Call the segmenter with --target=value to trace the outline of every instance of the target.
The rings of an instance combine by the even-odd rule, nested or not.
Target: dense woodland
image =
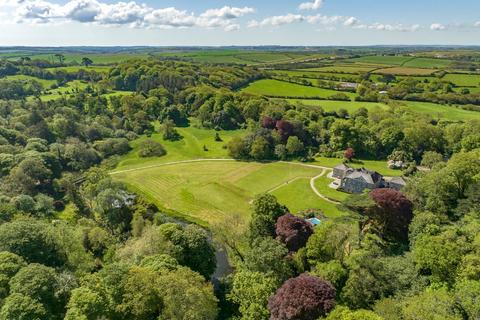
[[[46,88],[36,80],[0,80],[0,320],[81,319],[307,319],[349,320],[354,319],[416,320],[421,319],[478,319],[480,315],[480,242],[480,120],[455,122],[435,119],[403,107],[396,99],[479,105],[479,94],[453,93],[451,85],[441,80],[427,83],[411,78],[402,80],[385,79],[384,87],[375,86],[366,76],[358,88],[358,100],[377,101],[382,98],[389,106],[388,110],[359,108],[356,112],[312,110],[305,105],[243,93],[237,90],[256,80],[270,77],[267,71],[247,66],[224,66],[155,59],[129,61],[111,67],[106,74],[86,68],[75,72],[51,71],[63,64],[26,59],[0,62],[0,76],[25,75],[56,81],[56,87],[73,80],[88,81],[88,86],[53,100],[43,101],[39,98]],[[159,131],[166,140],[182,140],[176,128],[192,125],[215,130],[243,129],[245,133],[226,144],[230,156],[241,161],[269,161],[286,160],[308,162],[316,156],[344,158],[346,149],[360,159],[395,160],[407,163],[403,173],[410,181],[402,193],[388,188],[351,196],[341,204],[351,215],[326,221],[315,228],[268,194],[258,195],[252,204],[251,218],[245,227],[236,214],[206,228],[175,219],[109,175],[121,156],[130,152],[135,139]],[[220,280],[212,276],[216,268],[215,251],[218,246],[226,248],[234,271]],[[141,157],[161,156],[168,152],[163,145],[147,140],[141,146]],[[65,207],[73,208],[74,219],[64,219]],[[118,91],[132,91],[123,95],[106,95]],[[378,93],[388,88],[387,98]]]

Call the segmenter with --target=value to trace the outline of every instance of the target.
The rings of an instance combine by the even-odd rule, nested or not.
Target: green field
[[[332,179],[328,178],[327,174],[325,174],[315,180],[315,186],[320,193],[330,199],[336,201],[340,202],[346,199],[349,195],[348,193],[340,191],[338,191],[334,189],[329,187],[330,183],[334,181],[334,179]],[[328,171],[329,174],[332,171]]]
[[[393,67],[391,68],[387,68],[376,70],[375,73],[382,74],[404,75],[419,76],[427,76],[432,74],[438,70],[432,69],[417,68],[407,67]]]
[[[109,53],[101,54],[97,53],[93,54],[89,53],[74,53],[72,54],[68,53],[64,53],[65,59],[64,63],[81,63],[82,57],[87,57],[91,59],[94,64],[113,64],[122,62],[133,59],[140,58],[146,58],[151,55],[140,53]],[[21,55],[23,56],[27,56],[32,59],[37,59],[46,60],[55,63],[59,62],[58,58],[53,54],[33,54],[31,55]],[[20,56],[15,57],[11,57],[12,60],[17,60]]]
[[[319,59],[328,56],[324,54],[310,53],[286,52],[262,52],[252,51],[252,52],[241,50],[196,50],[198,51],[186,52],[171,52],[158,54],[159,56],[177,58],[189,60],[196,62],[207,63],[230,64],[244,64],[248,65],[263,64],[288,62],[301,61],[307,59]]]
[[[127,183],[130,187],[144,195],[159,206],[189,219],[205,224],[222,220],[226,215],[236,213],[248,219],[251,208],[251,202],[256,195],[280,187],[273,192],[282,204],[291,205],[290,210],[295,213],[300,210],[312,208],[318,208],[323,209],[326,215],[332,217],[338,216],[341,212],[331,209],[328,202],[318,197],[310,188],[309,179],[321,173],[322,169],[312,168],[294,164],[280,163],[271,163],[267,164],[230,161],[208,161],[202,162],[168,165],[115,174],[114,178]]]
[[[241,91],[248,93],[267,96],[304,97],[312,97],[327,98],[333,95],[340,93],[339,91],[332,90],[314,87],[304,86],[297,84],[276,80],[269,79],[255,81]],[[352,99],[357,95],[353,93],[344,92],[344,93]]]
[[[57,81],[55,80],[51,80],[41,79],[36,77],[25,75],[14,75],[12,76],[8,76],[1,79],[10,80],[30,81],[32,80],[36,81],[41,84],[44,89],[48,89],[49,88],[53,85],[57,83]]]
[[[396,66],[400,66],[412,59],[412,57],[404,56],[362,56],[364,57],[354,58],[349,61],[361,63],[376,64],[387,65]]]
[[[407,67],[422,68],[434,68],[443,69],[447,68],[451,65],[453,61],[451,60],[446,59],[426,58],[416,58],[406,62],[403,66]]]
[[[214,138],[217,131],[201,129],[190,127],[186,128],[177,128],[177,130],[184,138],[178,141],[165,141],[160,134],[153,134],[151,138],[142,137],[132,143],[133,150],[127,155],[123,157],[117,169],[121,170],[135,168],[162,163],[194,159],[228,158],[228,152],[225,146],[234,136],[241,136],[245,134],[244,130],[228,131],[218,131],[223,142],[216,142]],[[139,144],[146,139],[152,139],[162,144],[168,151],[167,155],[160,158],[142,158],[138,156]],[[207,147],[208,151],[204,150],[203,146]]]
[[[448,74],[443,77],[444,80],[451,82],[457,86],[464,87],[479,87],[480,85],[480,74],[478,75],[466,74]]]
[[[56,89],[50,89],[40,96],[41,101],[49,101],[54,100],[59,98],[63,95],[66,95],[74,93],[80,90],[81,90],[85,89],[88,85],[87,83],[79,80],[76,80],[69,82],[63,86]]]
[[[247,219],[250,212],[250,202],[257,193],[271,192],[294,213],[301,210],[313,208],[320,209],[328,216],[335,217],[344,214],[333,204],[317,196],[310,186],[310,179],[322,173],[323,169],[297,163],[286,163],[278,162],[270,163],[242,162],[230,160],[224,145],[235,136],[241,136],[245,134],[243,130],[219,132],[223,142],[214,142],[215,131],[188,127],[186,128],[177,128],[183,139],[179,141],[163,141],[161,134],[155,134],[150,138],[165,145],[168,154],[162,157],[142,158],[138,157],[138,145],[146,136],[132,142],[133,150],[122,158],[113,177],[125,182],[134,190],[140,193],[159,206],[173,214],[204,224],[220,219],[226,214],[239,213]],[[340,159],[331,159],[332,166],[339,164]],[[314,164],[321,166],[322,158]],[[204,144],[209,151],[204,151]]]
[[[356,162],[348,164],[352,167],[357,168],[364,167],[368,169],[376,171],[383,175],[388,176],[401,176],[403,171],[397,170],[389,169],[386,161],[368,160],[357,160]],[[314,162],[311,164],[332,168],[342,163],[343,159],[333,158],[320,157],[316,157]]]
[[[429,114],[434,118],[441,119],[456,121],[463,121],[471,119],[480,119],[480,112],[464,110],[453,106],[435,104],[433,103],[421,102],[417,102],[403,101],[408,107],[417,112]]]
[[[418,102],[402,101],[401,103],[409,110],[429,115],[435,119],[441,119],[455,121],[463,121],[471,119],[480,119],[480,112],[464,110],[458,107],[424,102]],[[374,110],[377,108],[385,109],[389,108],[385,104],[379,103],[348,101],[334,101],[318,100],[286,99],[293,103],[300,103],[307,106],[316,107],[322,107],[323,110],[329,112],[344,109],[350,113],[354,112],[360,108],[363,107],[370,111]]]
[[[307,100],[297,99],[288,99],[288,101],[294,104],[302,104],[307,106],[316,107],[321,107],[324,111],[329,112],[337,111],[341,109],[345,109],[350,114],[361,108],[365,108],[370,111],[378,108],[383,109],[388,109],[387,105],[381,103],[367,102],[345,101],[339,101],[317,100],[313,100],[305,99]]]
[[[355,74],[360,73],[369,72],[373,70],[378,69],[378,66],[373,66],[359,65],[351,64],[349,65],[337,65],[322,67],[305,69],[301,69],[299,70],[306,71],[316,71],[323,72],[344,73],[350,73]]]
[[[83,66],[67,66],[65,67],[47,68],[46,70],[54,72],[57,71],[63,71],[71,73],[75,73],[79,71],[80,70],[90,71],[94,71],[100,73],[106,73],[110,70],[111,66],[91,66],[87,67]]]

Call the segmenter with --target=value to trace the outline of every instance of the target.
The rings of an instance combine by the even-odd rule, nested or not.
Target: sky
[[[161,46],[219,46],[284,45],[317,46],[336,45],[340,46],[357,45],[480,45],[480,0],[260,0],[134,0],[0,0],[0,46],[24,45],[29,46],[134,46],[138,45]]]

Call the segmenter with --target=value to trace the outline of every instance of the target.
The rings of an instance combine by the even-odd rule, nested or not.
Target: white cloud
[[[254,27],[275,26],[280,26],[282,25],[295,23],[304,21],[305,17],[301,15],[298,15],[290,13],[286,15],[274,16],[266,18],[259,22],[254,20],[255,21],[251,21],[248,25],[250,27]]]
[[[419,30],[420,29],[420,25],[416,24],[415,25],[405,26],[401,24],[391,24],[373,23],[375,24],[368,25],[367,28],[369,29],[381,31],[386,31],[407,32],[414,32]]]
[[[349,17],[344,23],[345,26],[351,27],[356,25],[360,22],[357,18],[353,17]]]
[[[301,3],[299,6],[299,10],[316,10],[320,9],[323,5],[324,4],[324,0],[314,0],[313,2],[309,2]]]
[[[441,31],[446,30],[446,26],[439,23],[433,23],[432,25],[431,23],[430,29],[434,31]]]
[[[480,21],[478,21],[474,23],[474,27],[480,27]]]
[[[15,21],[27,23],[53,23],[68,22],[91,23],[101,25],[128,25],[132,27],[161,28],[185,28],[189,27],[222,28],[228,31],[236,30],[240,27],[236,20],[245,15],[255,12],[255,9],[248,7],[233,7],[225,6],[221,8],[207,10],[199,15],[172,7],[166,8],[154,8],[134,1],[109,3],[98,0],[69,0],[66,4],[61,5],[45,0],[0,0],[0,6],[14,6],[14,11]]]

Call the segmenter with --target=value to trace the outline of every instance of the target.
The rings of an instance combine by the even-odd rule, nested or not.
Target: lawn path
[[[310,179],[310,186],[316,195],[328,202],[332,203],[333,204],[340,204],[340,202],[335,201],[323,195],[319,192],[315,186],[315,181],[319,178],[323,176],[328,171],[326,170],[328,169],[324,168],[321,174],[318,175]]]

